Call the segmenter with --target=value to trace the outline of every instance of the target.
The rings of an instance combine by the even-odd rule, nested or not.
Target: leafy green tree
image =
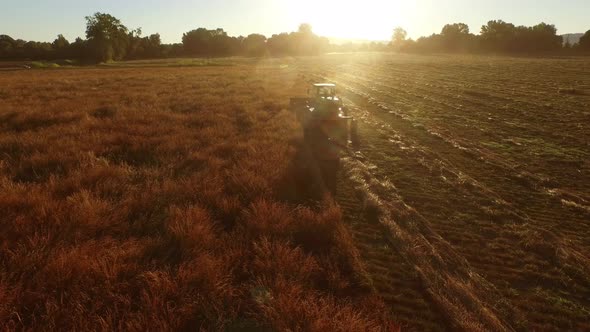
[[[193,30],[183,34],[182,41],[184,48],[185,52],[189,55],[204,55],[208,53],[209,49],[209,45],[211,38],[211,32],[204,28],[200,28]]]
[[[326,50],[329,44],[328,39],[320,37],[314,34],[312,27],[310,24],[305,23],[300,25],[298,31],[286,34],[275,35],[268,40],[269,48],[273,54],[282,55],[288,54],[291,55],[316,55],[321,53]]]
[[[501,20],[488,21],[487,25],[482,26],[480,34],[480,39],[482,47],[487,51],[509,52],[513,48],[516,32],[516,28],[514,24],[505,22]]]
[[[10,58],[14,56],[15,40],[9,36],[7,35],[0,35],[0,58],[5,59],[6,59]]]
[[[164,57],[179,57],[185,55],[183,44],[179,43],[174,43],[176,44],[162,44],[161,47],[161,56]]]
[[[532,27],[526,29],[526,33],[520,41],[520,43],[523,47],[520,51],[533,53],[557,51],[563,47],[563,37],[558,35],[556,27],[552,25],[543,22]]]
[[[156,33],[157,34],[152,34],[148,37],[144,38],[144,40],[145,46],[144,46],[146,54],[144,55],[148,58],[155,58],[162,57],[162,45],[161,38],[160,34]]]
[[[454,52],[459,51],[466,51],[471,48],[470,45],[471,37],[474,35],[471,35],[468,25],[463,23],[455,23],[453,24],[448,24],[444,26],[441,32],[440,37],[443,49],[446,51]]]
[[[86,36],[88,40],[91,51],[92,50],[95,60],[100,61],[120,60],[124,58],[126,54],[129,41],[128,34],[128,29],[123,25],[119,19],[111,15],[97,12],[92,16],[86,16],[87,23]]]
[[[407,31],[400,27],[396,27],[393,32],[391,44],[395,50],[400,50],[404,45],[406,41],[407,37]]]
[[[590,51],[590,30],[588,30],[580,39],[578,44],[578,48],[581,50],[586,51]]]
[[[427,53],[440,52],[444,51],[443,42],[443,37],[439,34],[432,34],[431,36],[418,38],[414,44],[412,49],[409,49],[409,51],[421,53]]]
[[[256,34],[251,34],[245,38],[242,42],[242,46],[244,53],[248,56],[261,56],[265,55],[267,46],[266,43],[267,39],[264,35]]]
[[[514,26],[514,24],[505,22],[501,21],[490,21],[487,25],[482,27],[480,38],[481,44],[485,51],[519,53],[529,53],[533,54],[559,51],[563,46],[563,38],[557,35],[557,30],[554,25],[541,23],[531,27],[523,26]]]
[[[73,58],[81,60],[91,60],[92,58],[91,54],[89,54],[88,43],[87,41],[82,39],[83,38],[78,37],[74,42],[70,44],[69,49],[69,55]]]
[[[138,28],[128,32],[127,39],[127,48],[125,57],[128,59],[137,59],[142,57],[144,50],[142,40],[142,28]]]
[[[69,55],[70,48],[70,44],[68,40],[61,34],[59,34],[52,44],[52,47],[56,58],[67,58]]]
[[[53,49],[51,43],[43,42],[28,41],[24,44],[23,49],[24,54],[26,58],[33,60],[39,60],[52,58]]]
[[[313,29],[310,23],[301,23],[299,27],[298,32],[302,34],[309,35],[313,35]]]
[[[210,35],[209,50],[209,55],[218,56],[223,56],[232,55],[233,45],[232,46],[233,41],[223,29],[219,28],[218,29],[209,31]]]
[[[463,23],[456,23],[452,24],[448,24],[444,26],[441,32],[441,35],[446,36],[455,36],[468,35],[470,32],[468,25],[467,25]]]
[[[267,40],[267,48],[272,55],[281,56],[289,54],[290,35],[287,33],[282,33],[280,34],[276,34]]]
[[[214,30],[209,30],[204,28],[200,28],[183,34],[182,42],[186,54],[192,56],[227,56],[237,54],[239,53],[241,45],[241,39],[234,37],[230,37],[223,29],[219,28]]]
[[[67,48],[70,44],[68,40],[61,34],[60,33],[54,41],[53,41],[52,45],[55,50]]]

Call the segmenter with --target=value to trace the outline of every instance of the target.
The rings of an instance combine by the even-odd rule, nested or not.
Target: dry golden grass
[[[297,72],[277,60],[224,67],[78,70],[8,72],[0,74],[0,324],[8,330],[313,330],[394,330],[383,303],[364,284],[363,269],[349,235],[341,221],[341,213],[328,196],[314,208],[296,204],[307,187],[305,176],[294,176],[292,164],[301,140],[300,127],[287,109],[288,97],[302,92],[306,83]]]

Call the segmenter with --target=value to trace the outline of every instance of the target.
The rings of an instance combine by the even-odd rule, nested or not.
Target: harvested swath
[[[395,187],[394,192],[423,216],[427,227],[443,238],[467,263],[469,268],[495,287],[498,305],[497,316],[514,329],[586,330],[590,296],[588,226],[589,161],[588,138],[588,98],[584,95],[570,96],[556,93],[557,86],[567,86],[575,82],[585,82],[588,59],[550,59],[468,58],[460,57],[438,58],[371,55],[349,62],[340,68],[326,69],[322,76],[339,84],[361,119],[364,158],[375,165],[369,172],[379,180],[388,179]],[[463,92],[478,91],[477,95]]]

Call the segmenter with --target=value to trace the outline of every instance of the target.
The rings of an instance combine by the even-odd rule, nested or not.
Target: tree
[[[579,50],[590,51],[590,30],[588,30],[580,39],[578,43]]]
[[[453,24],[448,24],[444,26],[441,32],[441,35],[446,36],[468,35],[470,32],[468,25],[467,25],[463,23],[455,23]]]
[[[245,38],[242,42],[242,48],[245,54],[249,56],[263,56],[266,52],[266,43],[267,39],[264,35],[256,34],[251,34]]]
[[[513,49],[515,42],[516,27],[511,23],[507,23],[501,20],[488,21],[487,25],[482,26],[480,34],[480,40],[483,48],[488,51],[505,52],[511,51]]]
[[[152,34],[148,37],[144,38],[145,44],[146,42],[145,48],[145,52],[146,52],[145,56],[148,58],[154,58],[161,57],[162,55],[162,45],[161,38],[160,34],[156,33],[157,34]]]
[[[215,30],[209,30],[211,36],[209,44],[209,55],[220,56],[226,56],[232,54],[233,45],[233,41],[223,29],[219,28]]]
[[[203,28],[199,28],[183,34],[182,42],[186,54],[193,56],[226,56],[235,54],[240,51],[241,39],[229,36],[223,29],[219,28],[214,30],[210,30]]]
[[[199,28],[195,30],[193,30],[183,34],[182,41],[184,48],[185,52],[189,55],[203,55],[209,53],[209,42],[211,38],[211,34],[208,29],[203,28]]]
[[[94,56],[97,61],[121,60],[125,57],[129,40],[128,29],[123,25],[119,19],[109,14],[105,14],[97,12],[92,16],[86,16],[87,23],[86,36]]]
[[[521,45],[526,45],[525,49],[522,51],[535,53],[542,52],[549,52],[558,50],[563,47],[563,37],[557,35],[557,28],[553,25],[542,22],[542,23],[526,29],[525,39],[521,41]]]
[[[307,23],[301,23],[299,27],[298,32],[307,35],[313,35],[313,30],[311,24]]]
[[[444,26],[440,34],[442,46],[445,51],[455,52],[458,51],[465,51],[471,48],[469,44],[472,36],[469,29],[468,25],[463,23],[455,23],[453,24],[448,24]]]
[[[127,37],[127,48],[124,56],[128,59],[137,59],[143,57],[144,53],[145,53],[144,44],[142,37],[142,28],[136,28],[136,29],[129,31]]]
[[[276,55],[280,56],[283,55],[287,55],[289,52],[290,35],[287,33],[282,33],[280,34],[276,34],[267,40],[267,47],[269,51],[272,55]]]
[[[318,36],[313,33],[312,25],[304,23],[299,26],[298,32],[293,32],[288,35],[288,53],[292,55],[316,55],[322,53],[326,49],[329,44],[329,40]]]
[[[394,49],[399,50],[403,47],[404,43],[406,42],[407,34],[406,30],[400,27],[396,27],[393,32],[391,44],[394,48]]]
[[[490,21],[487,25],[482,27],[480,39],[482,47],[487,51],[499,52],[522,53],[531,53],[533,54],[558,51],[563,48],[563,37],[557,35],[557,30],[554,25],[541,23],[531,27],[523,26],[519,26],[499,20],[500,21]]]
[[[14,56],[15,40],[9,36],[7,35],[0,35],[0,58],[4,58],[5,59],[10,58]]]
[[[443,47],[442,36],[439,34],[432,34],[431,36],[418,38],[416,42],[413,44],[413,48],[409,50],[420,53],[426,53],[439,52],[444,51]]]
[[[24,54],[26,58],[33,60],[47,59],[52,57],[52,44],[45,42],[41,42],[29,41],[24,44],[23,49]]]
[[[78,37],[74,42],[70,44],[69,48],[70,56],[77,59],[84,60],[90,60],[93,58],[90,53],[89,55],[88,43],[87,41],[82,39],[83,38]]]
[[[56,59],[57,58],[67,58],[69,54],[69,48],[70,44],[68,40],[61,34],[59,34],[52,44],[52,47],[54,51]]]
[[[161,47],[161,56],[164,57],[179,57],[185,55],[183,44],[179,43],[174,43],[176,44],[162,44]]]
[[[60,33],[54,41],[53,41],[52,45],[55,50],[67,48],[70,44],[68,40],[61,34]]]

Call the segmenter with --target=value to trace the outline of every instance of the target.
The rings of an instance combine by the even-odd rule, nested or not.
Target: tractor
[[[319,130],[330,141],[341,148],[348,148],[349,144],[353,146],[358,145],[358,133],[356,120],[349,114],[348,109],[344,106],[341,98],[336,95],[336,85],[331,83],[315,83],[308,91],[309,97],[299,98],[291,98],[290,104],[291,110],[295,112],[297,119],[301,122],[306,140],[308,135],[312,135]]]
[[[328,190],[335,194],[337,173],[339,168],[340,156],[341,151],[351,152],[351,147],[356,148],[358,144],[357,122],[349,113],[347,108],[343,104],[342,99],[336,95],[336,85],[329,83],[316,83],[308,91],[308,97],[302,98],[291,98],[290,103],[291,108],[302,125],[305,145],[313,162],[319,166],[320,175]]]

